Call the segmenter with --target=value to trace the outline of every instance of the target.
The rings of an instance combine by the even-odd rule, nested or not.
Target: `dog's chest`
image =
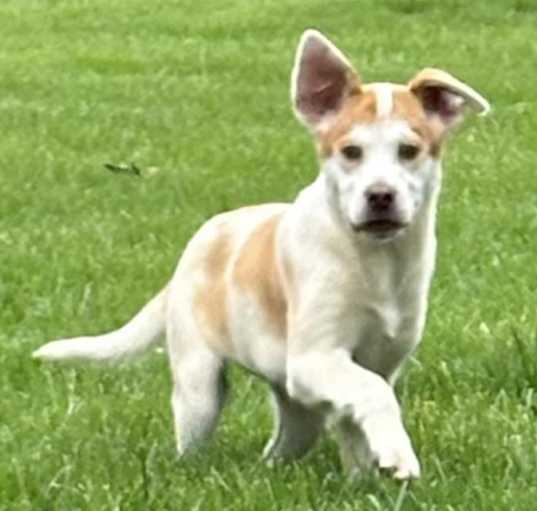
[[[353,348],[353,357],[357,363],[386,377],[390,376],[419,342],[419,319],[417,311],[388,302],[381,304],[370,304],[358,312],[355,322],[355,344]]]
[[[426,298],[424,294],[428,286],[422,286],[420,281],[413,278],[405,286],[397,286],[389,282],[383,282],[381,278],[379,285],[371,285],[359,291],[358,298],[354,300],[354,310],[349,311],[349,322],[352,332],[351,337],[353,344],[352,349],[353,357],[357,363],[388,378],[392,375],[397,368],[414,349],[420,340],[426,312]],[[421,274],[418,279],[425,277]]]

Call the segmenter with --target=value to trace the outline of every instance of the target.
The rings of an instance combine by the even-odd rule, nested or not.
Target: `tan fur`
[[[330,128],[318,134],[318,142],[320,157],[326,158],[338,151],[347,143],[345,135],[351,130],[354,124],[364,124],[376,121],[376,98],[373,91],[368,91],[365,86],[366,91],[348,98],[344,104]],[[442,142],[441,127],[427,117],[417,97],[409,89],[402,87],[394,87],[393,98],[394,104],[391,117],[406,120],[410,126],[422,140],[433,157],[439,157]]]
[[[206,282],[197,290],[194,301],[194,313],[204,334],[213,346],[217,348],[219,352],[226,351],[229,346],[230,340],[228,322],[228,305],[227,301],[228,291],[225,275],[232,251],[232,238],[225,225],[221,225],[221,233],[209,244],[204,263]]]
[[[234,267],[232,278],[243,291],[256,298],[273,330],[280,337],[285,339],[287,327],[287,303],[282,282],[282,276],[276,252],[276,232],[282,214],[277,214],[266,220],[257,227],[244,244]]]
[[[354,124],[359,123],[369,123],[374,121],[376,116],[376,98],[373,92],[369,91],[367,92],[362,92],[349,96],[344,103],[336,118],[329,128],[318,135],[318,144],[320,156],[326,158],[342,147],[345,143],[345,136],[351,129]]]
[[[394,105],[391,117],[406,120],[411,128],[421,139],[426,145],[431,155],[436,158],[439,156],[442,142],[442,130],[438,122],[428,118],[418,98],[409,90],[394,90],[393,97],[393,101]]]
[[[329,128],[318,135],[318,142],[320,157],[326,158],[338,151],[347,143],[346,136],[355,124],[373,123],[376,119],[376,97],[374,92],[364,85],[361,93],[351,96],[346,100],[336,118]],[[393,96],[393,108],[390,118],[406,120],[425,145],[428,152],[436,159],[440,156],[443,129],[437,120],[428,118],[417,96],[405,86],[394,85]]]

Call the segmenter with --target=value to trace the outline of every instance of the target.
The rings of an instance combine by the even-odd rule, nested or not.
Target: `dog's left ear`
[[[440,121],[442,127],[446,130],[457,124],[464,116],[465,112],[469,109],[480,115],[484,115],[490,110],[490,106],[486,99],[470,87],[444,71],[432,68],[426,68],[418,73],[409,83],[408,87],[419,99],[427,115]]]
[[[346,97],[359,92],[360,82],[359,77],[343,54],[326,38],[318,31],[309,29],[305,31],[301,38],[296,54],[291,85],[291,96],[296,115],[305,125],[314,130],[318,130],[339,111]]]

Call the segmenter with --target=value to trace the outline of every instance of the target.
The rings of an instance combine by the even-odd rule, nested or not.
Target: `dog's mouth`
[[[359,224],[352,224],[352,227],[355,232],[364,232],[381,236],[389,236],[405,228],[408,224],[392,219],[372,219]]]

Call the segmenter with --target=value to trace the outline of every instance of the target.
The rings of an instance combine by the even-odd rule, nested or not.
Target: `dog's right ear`
[[[318,31],[309,29],[305,31],[301,38],[297,51],[292,76],[291,91],[292,101],[296,115],[305,125],[314,130],[319,130],[332,117],[339,111],[345,98],[360,91],[360,79],[348,61],[338,49]]]

